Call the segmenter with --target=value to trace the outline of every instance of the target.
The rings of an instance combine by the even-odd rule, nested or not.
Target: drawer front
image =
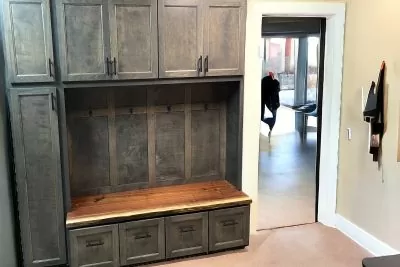
[[[168,217],[166,219],[166,258],[172,258],[179,257],[208,252],[208,212],[201,212],[203,213],[198,213]]]
[[[104,267],[108,266],[113,267],[119,266],[119,253],[118,230],[118,225],[109,225],[107,226],[85,228],[69,231],[70,243],[70,247],[71,267],[89,267],[99,266]]]
[[[121,265],[126,265],[135,264],[164,259],[165,257],[165,247],[164,218],[156,218],[158,219],[153,219],[130,222],[124,223],[119,225],[120,255],[120,259]]]
[[[210,227],[209,232],[209,251],[215,251],[222,250],[230,248],[246,246],[249,244],[249,226],[250,206],[242,206],[233,208],[217,210],[209,212]]]

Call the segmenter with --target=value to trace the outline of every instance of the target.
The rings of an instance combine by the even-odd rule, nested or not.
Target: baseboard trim
[[[336,228],[358,244],[369,252],[375,256],[383,256],[390,255],[399,254],[399,252],[387,244],[378,239],[353,223],[346,219],[342,216],[336,213]]]

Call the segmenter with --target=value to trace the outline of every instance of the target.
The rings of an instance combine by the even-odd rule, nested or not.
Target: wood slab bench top
[[[243,205],[247,205],[251,203],[251,199],[245,194],[237,189],[231,184],[224,180],[188,184],[144,189],[123,192],[73,198],[71,210],[67,215],[66,224],[66,228],[74,228],[121,222],[130,220],[141,219],[160,216],[177,214]]]

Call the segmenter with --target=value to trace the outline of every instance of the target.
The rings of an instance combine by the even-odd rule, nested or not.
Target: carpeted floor
[[[154,264],[149,266],[178,267],[221,267],[225,266],[232,267],[315,267],[361,267],[361,262],[364,257],[370,256],[368,253],[336,229],[329,228],[314,222],[314,224],[261,231],[256,235],[251,236],[250,242],[250,246],[245,249],[229,251],[210,255],[187,258],[161,263]]]

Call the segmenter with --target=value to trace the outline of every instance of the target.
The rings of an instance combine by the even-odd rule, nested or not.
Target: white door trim
[[[261,71],[262,67],[259,52],[262,16],[299,17],[326,17],[326,33],[323,106],[322,113],[320,168],[318,221],[328,226],[335,227],[336,197],[338,170],[338,160],[340,117],[342,81],[343,49],[344,39],[345,3],[302,2],[294,1],[288,2],[278,1],[274,2],[255,0],[248,0],[246,34],[246,45],[244,91],[243,146],[242,190],[248,194],[253,200],[251,216],[251,231],[255,233],[257,224],[258,175],[260,118],[259,107],[261,92]]]

